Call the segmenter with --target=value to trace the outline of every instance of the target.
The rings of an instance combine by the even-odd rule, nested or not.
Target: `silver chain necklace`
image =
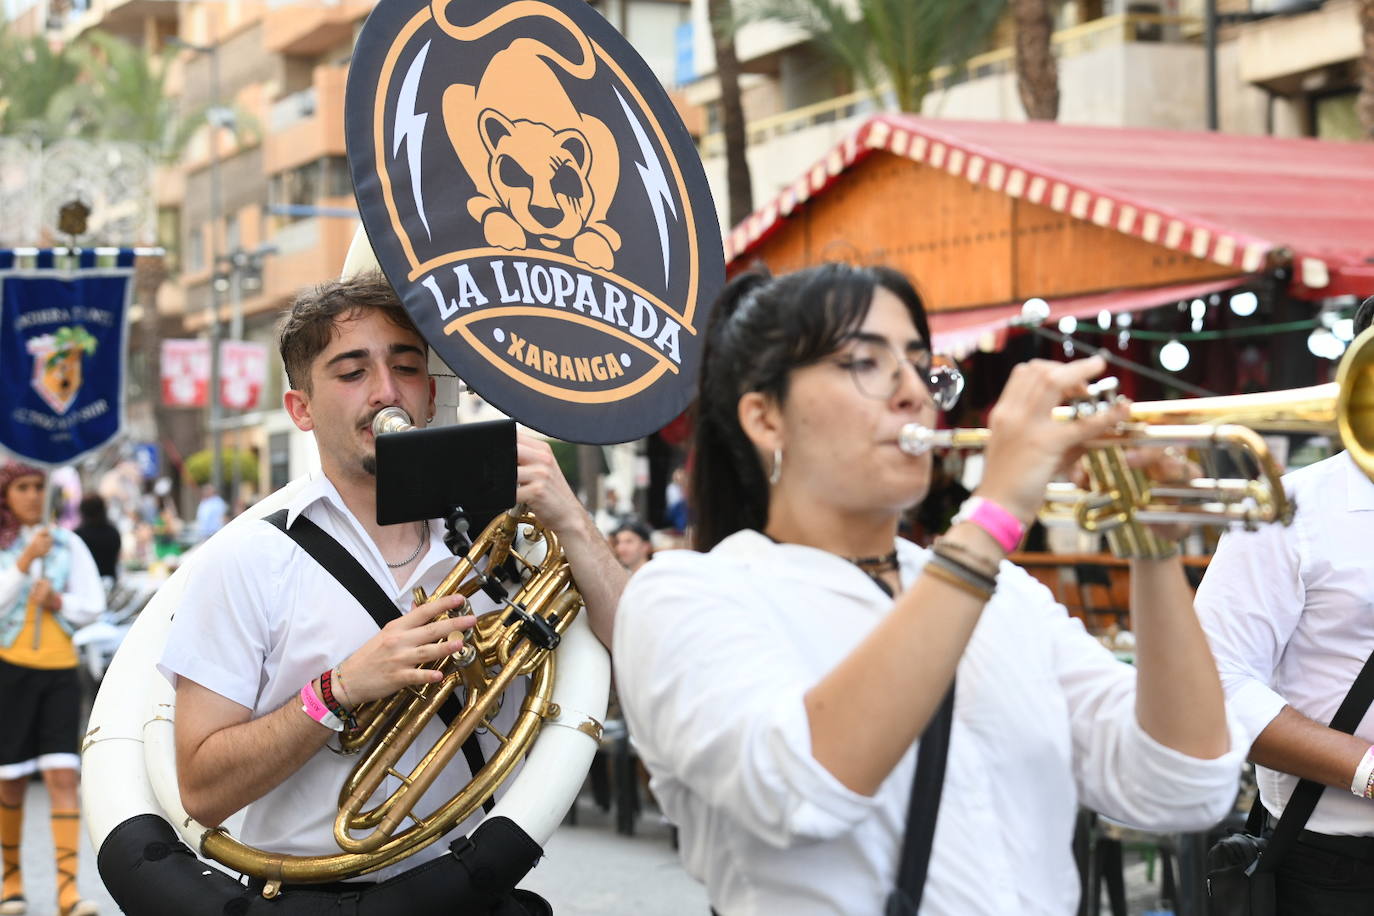
[[[391,569],[398,569],[408,565],[414,561],[420,554],[426,540],[425,535],[424,523],[420,521],[419,538],[415,551],[406,560],[396,563],[386,562],[386,566]]]

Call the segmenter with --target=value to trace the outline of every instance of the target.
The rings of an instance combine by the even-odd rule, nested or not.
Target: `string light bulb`
[[[1169,341],[1160,349],[1159,356],[1160,363],[1167,371],[1178,372],[1186,368],[1190,359],[1190,353],[1186,345],[1175,339]]]

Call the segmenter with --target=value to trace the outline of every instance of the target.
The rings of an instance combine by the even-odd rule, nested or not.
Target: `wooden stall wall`
[[[826,191],[808,201],[757,247],[743,262],[763,261],[775,274],[830,260],[890,265],[909,273],[934,312],[1021,301],[1034,296],[1053,298],[1131,287],[1147,287],[1230,276],[1236,271],[1007,195],[891,153],[877,151],[840,176]]]

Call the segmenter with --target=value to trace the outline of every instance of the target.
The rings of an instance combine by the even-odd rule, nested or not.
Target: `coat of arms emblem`
[[[31,337],[26,342],[26,350],[34,359],[31,385],[40,396],[57,414],[64,414],[72,405],[81,387],[83,379],[82,356],[95,351],[97,340],[80,325],[60,327],[55,333]]]

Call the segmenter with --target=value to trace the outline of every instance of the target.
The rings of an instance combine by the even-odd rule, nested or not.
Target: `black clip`
[[[450,552],[456,556],[462,556],[467,554],[471,548],[472,542],[468,533],[470,528],[470,521],[463,507],[455,505],[445,517],[445,523],[446,533],[443,541]]]
[[[556,629],[557,620],[556,616],[548,619],[530,614],[520,605],[510,602],[505,602],[510,611],[505,623],[509,625],[518,622],[522,635],[538,648],[551,651],[557,648],[562,638]]]

